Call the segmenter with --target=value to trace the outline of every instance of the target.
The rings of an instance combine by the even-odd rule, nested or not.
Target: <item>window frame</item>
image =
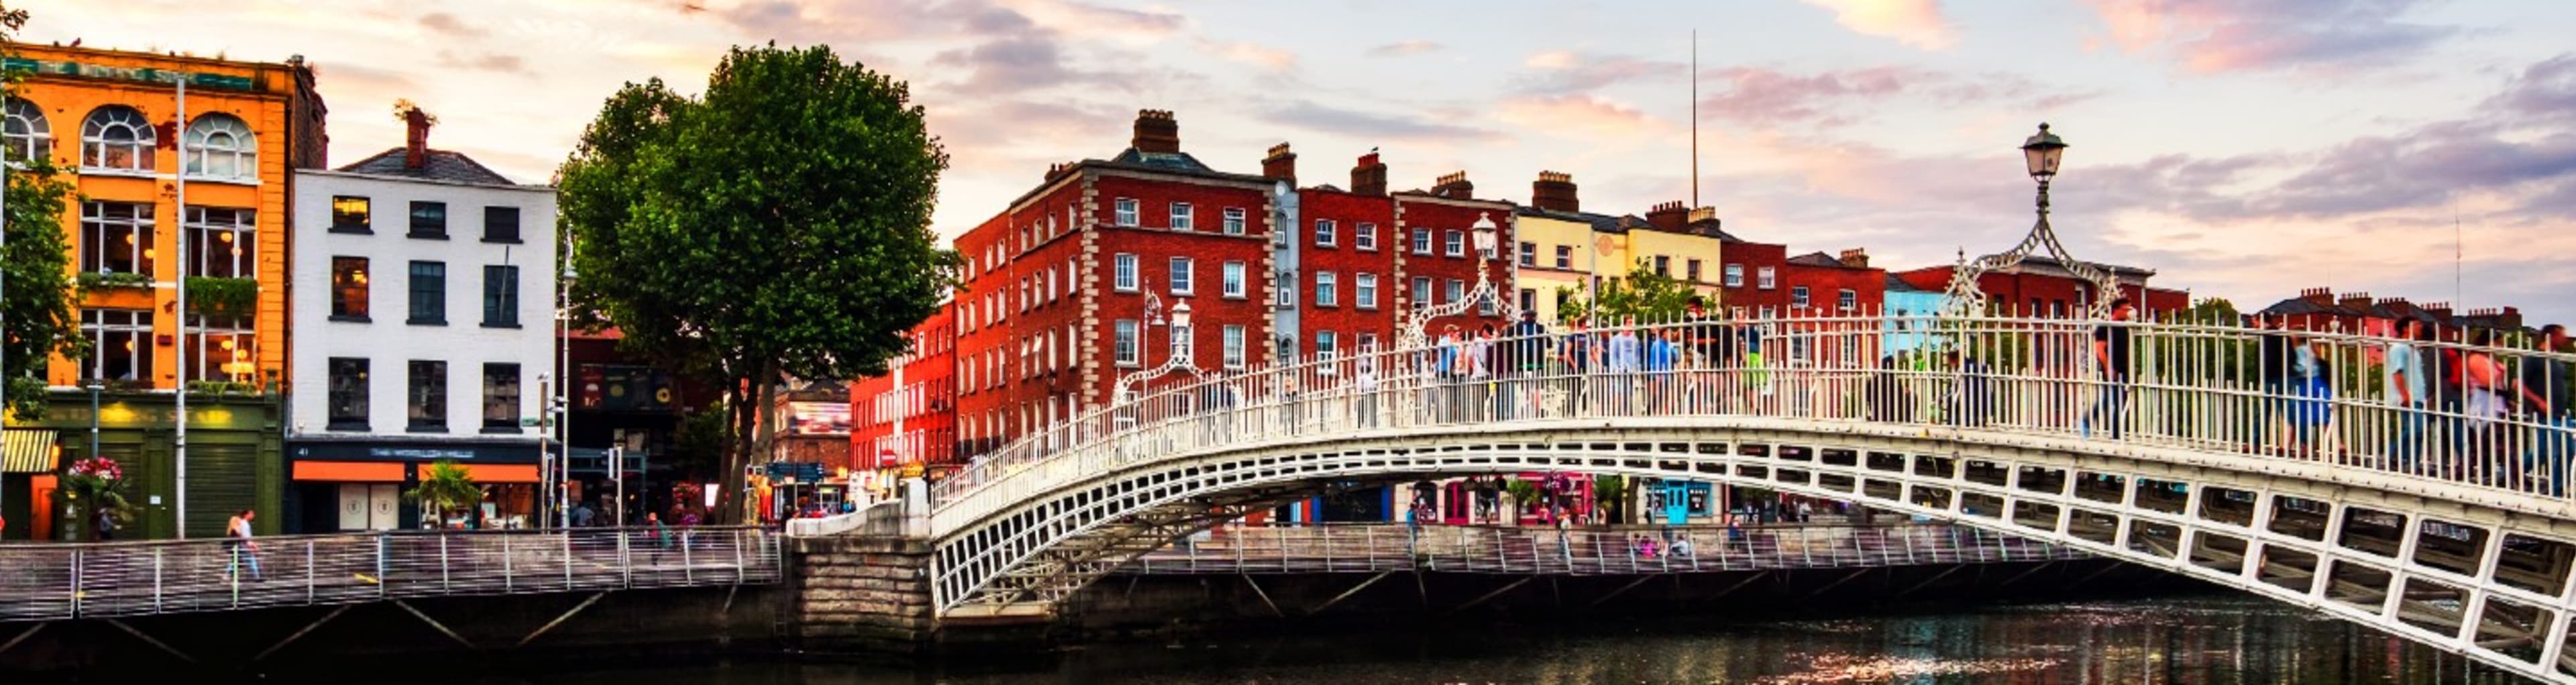
[[[54,141],[49,119],[41,107],[23,97],[11,96],[6,101],[5,111],[0,111],[0,118],[5,118],[5,124],[0,124],[0,154],[15,155],[17,160],[9,163],[20,166],[31,161],[52,159]]]
[[[132,381],[150,383],[157,382],[153,329],[157,323],[157,310],[104,307],[82,307],[81,312],[80,335],[91,344],[92,353],[80,362],[83,376],[87,379]],[[128,378],[110,377],[104,365],[111,356],[98,351],[128,348]]]
[[[1181,232],[1195,232],[1195,209],[1192,203],[1175,201],[1170,203],[1169,208],[1170,230]]]
[[[1113,221],[1115,225],[1122,227],[1133,227],[1138,226],[1140,205],[1136,199],[1132,198],[1120,197],[1113,200]]]
[[[1837,297],[1837,311],[1841,313],[1850,313],[1856,311],[1858,306],[1856,289],[1843,288],[1838,290]]]
[[[1537,264],[1537,243],[1530,241],[1519,241],[1518,258],[1519,266],[1527,268],[1535,268]]]
[[[328,317],[330,321],[371,322],[372,271],[370,258],[336,255],[331,257],[331,312]],[[344,268],[352,263],[355,265],[354,275]],[[354,303],[348,298],[353,292],[355,296]]]
[[[480,326],[488,328],[521,328],[519,295],[522,291],[519,266],[513,265],[484,265],[483,272],[482,300],[484,313]]]
[[[251,209],[224,207],[190,206],[183,211],[183,230],[190,232],[188,263],[189,275],[224,278],[257,278],[257,211]],[[230,245],[232,254],[221,256],[222,268],[216,268],[216,244]],[[221,214],[230,220],[219,224],[214,219]]]
[[[1358,309],[1367,310],[1378,310],[1378,278],[1377,274],[1366,272],[1356,272],[1354,276],[1354,304]]]
[[[1248,264],[1243,261],[1226,261],[1221,266],[1221,297],[1228,299],[1248,299]]]
[[[1811,292],[1808,286],[1798,285],[1790,287],[1790,299],[1792,308],[1812,308]]]
[[[232,183],[258,184],[257,134],[239,117],[220,112],[203,114],[188,125],[181,138],[187,150],[185,176],[192,180]],[[210,162],[230,161],[231,174],[212,173],[208,169]],[[230,145],[218,146],[213,141],[220,134],[231,141]]]
[[[1335,271],[1323,270],[1318,270],[1313,273],[1314,282],[1313,291],[1315,306],[1322,308],[1328,308],[1339,307],[1338,288],[1338,275]]]
[[[1113,257],[1113,291],[1131,293],[1140,291],[1139,257],[1134,253],[1115,253]]]
[[[446,264],[439,261],[409,260],[406,271],[407,316],[404,323],[411,325],[443,326],[448,324],[446,319],[447,285]]]
[[[1169,293],[1176,296],[1189,296],[1195,294],[1195,258],[1180,256],[1169,257]]]
[[[482,242],[493,243],[519,244],[523,242],[521,237],[522,213],[520,206],[486,205],[484,209]],[[507,233],[503,234],[495,232],[495,227],[504,223],[500,220],[502,216],[506,216]]]
[[[1461,258],[1465,256],[1465,235],[1463,231],[1455,230],[1448,230],[1443,232],[1442,239],[1442,255],[1446,257]]]
[[[1555,250],[1554,268],[1568,270],[1572,269],[1573,245],[1556,245]]]
[[[1742,288],[1745,282],[1744,266],[1740,263],[1729,263],[1724,265],[1722,275],[1722,286],[1729,288]]]
[[[157,172],[158,131],[147,117],[134,107],[118,104],[108,104],[95,108],[82,119],[80,136],[81,158],[78,167],[83,173],[108,175],[147,176]],[[127,164],[122,166],[109,165],[110,152],[120,151]],[[107,137],[111,128],[123,131],[126,139],[111,139]]]
[[[257,349],[257,333],[254,318],[248,315],[210,317],[202,314],[188,316],[190,323],[182,343],[190,351],[186,365],[182,368],[183,382],[215,379],[230,382],[246,382],[254,379],[255,367],[236,373],[226,372],[223,367],[230,362],[254,366]],[[219,355],[230,361],[216,361]]]
[[[1247,213],[1243,208],[1233,207],[1223,209],[1222,220],[1222,235],[1237,236],[1245,235],[1247,228]]]
[[[444,240],[449,239],[447,203],[440,201],[414,200],[408,202],[406,238]],[[434,214],[434,219],[429,218],[428,214]]]
[[[153,247],[157,242],[157,208],[155,203],[116,202],[97,200],[81,200],[79,218],[81,230],[77,247],[80,273],[133,273],[151,277],[157,274],[157,257]],[[111,231],[123,230],[127,245],[124,249],[128,270],[110,272],[106,270],[116,241],[110,239]],[[123,210],[123,216],[110,216],[112,209]]]
[[[1113,365],[1122,368],[1137,368],[1141,366],[1141,329],[1139,319],[1115,319],[1113,323]]]
[[[1329,218],[1317,218],[1314,224],[1314,246],[1329,249],[1338,247],[1338,222]]]
[[[1412,254],[1426,256],[1431,255],[1433,250],[1433,234],[1431,229],[1427,227],[1413,227],[1411,238]]]
[[[1359,222],[1355,224],[1352,243],[1355,250],[1373,252],[1379,249],[1377,237],[1377,226],[1372,222]]]
[[[415,360],[407,360],[406,391],[405,397],[406,415],[405,426],[407,432],[447,432],[449,428],[449,406],[451,399],[448,394],[447,364],[445,360]]]
[[[1245,368],[1247,363],[1247,347],[1246,328],[1241,325],[1228,324],[1221,327],[1221,367],[1227,370],[1240,370]]]
[[[1759,288],[1765,290],[1772,290],[1777,288],[1778,283],[1776,267],[1765,266],[1758,269],[1758,280]]]
[[[326,362],[326,431],[369,431],[371,422],[371,359],[362,357],[329,357]],[[355,377],[343,375],[354,366]],[[344,399],[353,401],[344,407]],[[344,409],[352,410],[344,414]]]
[[[483,393],[480,411],[480,425],[482,433],[520,434],[522,430],[519,422],[521,407],[524,400],[524,377],[521,372],[521,365],[516,363],[488,362],[482,364]],[[507,370],[506,397],[496,396],[496,371]],[[508,415],[496,418],[495,409],[503,410]]]

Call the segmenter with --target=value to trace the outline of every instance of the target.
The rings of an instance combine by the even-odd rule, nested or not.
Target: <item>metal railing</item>
[[[558,531],[464,531],[268,537],[244,543],[228,540],[0,545],[0,622],[112,617],[289,606],[342,604],[449,595],[494,595],[770,583],[780,580],[782,559],[779,535],[762,529],[742,527],[635,528]]]
[[[1971,528],[1945,525],[1790,525],[1729,528],[1721,526],[1556,529],[1473,526],[1408,526],[1397,524],[1356,524],[1300,527],[1242,527],[1221,529],[1202,540],[1186,540],[1140,557],[1117,571],[1132,574],[1309,573],[1408,571],[1540,575],[1621,575],[1819,568],[1852,568],[2087,559],[2091,556],[2074,549]]]
[[[1273,367],[1192,376],[1022,437],[933,487],[934,530],[944,531],[1088,477],[1162,459],[1320,436],[1398,436],[1421,429],[1577,419],[1736,417],[1908,425],[1967,434],[1982,432],[2072,438],[2272,460],[2323,462],[2342,467],[2325,477],[2366,470],[2418,479],[2425,484],[2564,499],[2576,437],[2566,389],[2576,355],[2468,343],[2452,331],[2426,340],[2204,324],[1991,317],[1845,316],[1734,321],[1702,320],[1642,324],[1477,341],[1442,338],[1429,348],[1319,357]]]

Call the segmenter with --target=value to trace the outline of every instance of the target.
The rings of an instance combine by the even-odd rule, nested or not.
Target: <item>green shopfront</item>
[[[56,490],[56,474],[75,461],[99,454],[117,461],[123,473],[129,509],[115,536],[121,539],[165,539],[179,537],[180,516],[184,505],[187,538],[221,537],[229,517],[245,509],[258,510],[253,532],[272,535],[279,531],[284,470],[279,401],[275,395],[197,392],[188,396],[185,503],[181,502],[176,397],[171,391],[108,390],[97,393],[94,413],[90,391],[58,389],[50,394],[48,411],[40,418],[11,417],[9,427],[13,444],[20,436],[49,438],[53,448],[42,464],[19,464],[15,457],[0,479],[0,516],[7,520],[0,537],[10,540],[90,539],[90,522],[66,507]]]

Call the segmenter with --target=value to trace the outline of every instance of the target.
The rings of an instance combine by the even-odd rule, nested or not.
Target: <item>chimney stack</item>
[[[1134,124],[1131,146],[1140,152],[1149,153],[1176,153],[1180,152],[1176,121],[1171,111],[1146,109],[1140,110]]]
[[[1385,196],[1387,192],[1387,165],[1381,161],[1379,153],[1373,151],[1360,157],[1351,174],[1351,193],[1364,196]]]
[[[2339,306],[2359,312],[2366,312],[2370,309],[2373,302],[2372,296],[2366,292],[2349,292],[2341,295],[2337,302]]]
[[[1459,171],[1439,176],[1430,192],[1434,195],[1455,199],[1473,199],[1473,184],[1467,180],[1465,171]]]
[[[425,167],[428,159],[427,141],[430,130],[436,119],[417,106],[405,102],[403,106],[403,119],[407,125],[406,148],[403,166],[407,169],[418,170]]]
[[[1654,205],[1646,215],[1649,225],[1658,230],[1677,233],[1685,231],[1689,212],[1681,201],[1671,201]]]
[[[2308,303],[2319,307],[2332,306],[2334,302],[2334,297],[2330,288],[2305,288],[2300,293],[2299,298]]]
[[[1571,180],[1570,174],[1551,171],[1541,171],[1532,185],[1532,205],[1542,210],[1565,212],[1579,212],[1578,186]]]
[[[1839,262],[1846,266],[1856,268],[1870,268],[1870,259],[1864,247],[1840,251]]]
[[[2428,313],[2445,324],[2452,324],[2452,308],[2449,302],[2434,302],[2423,305],[2419,309]]]
[[[1271,147],[1262,162],[1263,176],[1273,179],[1287,181],[1293,188],[1296,179],[1295,168],[1296,155],[1292,152],[1289,143],[1283,142]]]

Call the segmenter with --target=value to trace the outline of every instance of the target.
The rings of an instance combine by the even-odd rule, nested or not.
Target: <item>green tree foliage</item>
[[[1625,276],[1601,278],[1598,307],[1573,288],[1559,288],[1559,320],[1573,320],[1596,312],[1600,319],[1596,325],[1609,325],[1632,315],[1641,321],[1669,321],[1681,318],[1694,291],[1682,282],[1653,270],[1649,262],[1640,259]]]
[[[2186,323],[2214,325],[2235,325],[2241,321],[2240,313],[2231,300],[2218,297],[2201,298],[2182,314],[2181,322]]]
[[[10,157],[5,193],[5,248],[0,248],[0,277],[6,288],[0,294],[0,314],[6,318],[5,334],[0,336],[0,363],[5,363],[5,413],[28,418],[42,416],[45,394],[42,370],[54,353],[77,358],[86,353],[73,307],[73,290],[67,274],[69,246],[62,230],[62,213],[74,190],[50,159],[22,160]],[[26,11],[0,6],[0,55],[14,55],[15,35],[28,19]],[[14,95],[18,72],[6,74],[8,90]]]
[[[904,83],[839,58],[826,47],[786,48],[736,47],[718,65],[701,97],[682,97],[658,81],[628,85],[610,97],[561,169],[560,206],[579,277],[569,288],[574,303],[621,329],[628,348],[673,368],[720,379],[727,393],[726,493],[735,493],[744,465],[767,448],[767,413],[783,378],[839,379],[879,373],[908,345],[905,332],[934,311],[940,296],[955,285],[956,254],[941,248],[929,225],[937,179],[949,162]]]
[[[451,460],[441,460],[431,464],[417,486],[404,495],[419,501],[423,509],[442,518],[455,512],[471,509],[482,500],[482,489],[473,482],[469,469]]]

